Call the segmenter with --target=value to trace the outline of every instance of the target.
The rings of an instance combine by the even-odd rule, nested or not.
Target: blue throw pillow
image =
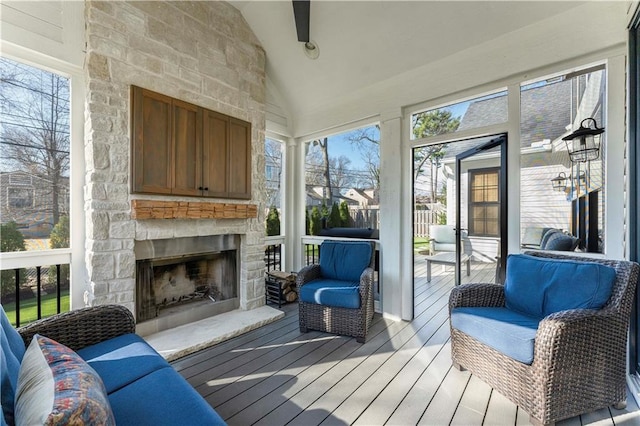
[[[610,297],[616,277],[616,273],[614,269],[608,266],[592,262],[541,258],[525,255],[509,255],[507,262],[507,268],[505,286],[505,299],[507,308],[539,318],[544,318],[552,313],[570,309],[598,309],[605,305]]]
[[[362,273],[369,265],[371,261],[372,251],[372,244],[368,242],[325,241],[321,244],[320,251],[320,268],[322,277],[336,280],[355,281],[359,281]]]

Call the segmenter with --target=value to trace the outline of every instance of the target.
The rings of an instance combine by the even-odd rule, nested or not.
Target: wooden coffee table
[[[431,264],[455,265],[456,261],[456,252],[441,252],[433,255],[426,255],[425,259],[427,262],[427,282],[431,282]],[[460,257],[461,263],[466,262],[466,273],[468,277],[470,274],[470,256],[463,253]],[[420,254],[426,254],[426,252],[420,252]]]

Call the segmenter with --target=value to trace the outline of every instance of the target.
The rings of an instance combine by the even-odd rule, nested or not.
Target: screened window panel
[[[489,170],[470,170],[470,195],[469,208],[470,226],[469,235],[499,237],[499,190],[498,186],[499,178],[499,172],[496,168]]]

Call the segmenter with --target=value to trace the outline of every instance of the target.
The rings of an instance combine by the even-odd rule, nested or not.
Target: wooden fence
[[[415,210],[414,213],[414,237],[429,237],[429,225],[438,223],[438,213],[434,212],[430,210]]]
[[[378,208],[363,208],[356,206],[350,206],[349,211],[351,219],[351,224],[348,226],[359,228],[365,228],[380,229],[380,216]],[[438,223],[438,213],[428,210],[416,210],[414,213],[414,237],[429,237],[429,225]],[[268,209],[266,213],[268,215]]]
[[[379,209],[365,209],[357,207],[350,207],[350,214],[353,224],[352,226],[359,228],[368,228],[379,229]],[[438,216],[436,212],[424,210],[416,210],[414,213],[414,237],[429,237],[429,225],[433,224],[437,224]]]

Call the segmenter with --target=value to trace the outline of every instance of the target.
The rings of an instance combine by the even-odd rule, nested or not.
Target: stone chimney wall
[[[225,2],[213,1],[186,2],[180,1],[86,1],[86,52],[85,73],[86,89],[85,144],[86,183],[84,196],[87,222],[86,260],[89,278],[84,301],[91,305],[118,303],[135,311],[135,240],[143,240],[225,234],[241,234],[240,309],[251,309],[264,304],[264,178],[265,88],[265,53],[239,11]],[[148,196],[130,193],[130,85],[139,86],[247,121],[252,122],[252,199],[246,202],[258,206],[258,219],[181,219],[131,220],[131,199],[150,199],[180,201],[225,202],[219,199]]]

